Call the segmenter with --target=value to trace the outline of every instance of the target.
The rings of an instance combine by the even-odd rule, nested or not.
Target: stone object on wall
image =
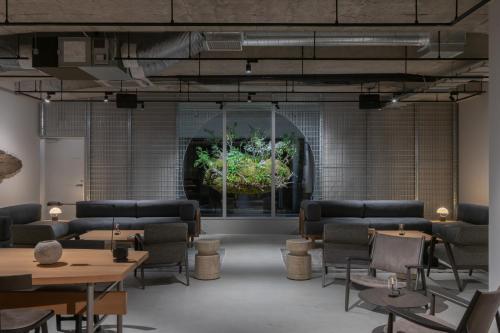
[[[12,177],[18,173],[21,170],[22,166],[22,161],[14,156],[9,154],[4,151],[0,150],[0,184],[4,179]]]

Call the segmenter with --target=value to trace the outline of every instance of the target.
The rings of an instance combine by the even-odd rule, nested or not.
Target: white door
[[[67,204],[61,207],[62,213],[59,218],[62,220],[72,220],[75,216],[75,208],[74,203],[84,199],[85,151],[85,145],[84,138],[59,138],[57,139],[45,139],[45,196],[43,204],[46,207],[47,202],[54,201],[58,201]]]

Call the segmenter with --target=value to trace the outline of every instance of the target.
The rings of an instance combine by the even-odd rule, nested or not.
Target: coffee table
[[[400,234],[399,230],[377,230],[373,228],[369,228],[369,233],[370,235],[374,235],[376,233],[391,236],[403,237],[412,238],[424,238],[426,242],[430,242],[432,237],[432,235],[430,235],[424,232],[415,230],[405,230],[403,235]]]
[[[386,308],[388,306],[404,309],[418,308],[426,306],[430,303],[430,299],[426,296],[420,293],[419,293],[405,289],[400,289],[401,294],[397,297],[390,297],[388,288],[371,288],[360,291],[359,296],[360,299],[367,303]],[[394,315],[389,312],[388,331],[392,333],[392,327],[394,319]]]
[[[116,243],[125,243],[133,248],[134,242],[134,236],[137,234],[143,235],[145,230],[120,230],[120,235],[113,234],[111,230],[93,230],[79,236],[80,239],[85,240],[94,240],[105,241],[107,248],[111,248],[111,238]]]

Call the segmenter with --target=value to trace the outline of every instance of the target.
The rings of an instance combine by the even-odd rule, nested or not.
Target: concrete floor
[[[280,250],[284,245],[286,239],[294,236],[280,235],[210,235],[205,238],[220,238],[225,252],[220,279],[213,281],[199,281],[191,278],[191,286],[187,287],[182,284],[183,276],[174,276],[169,272],[154,272],[147,274],[150,283],[145,290],[139,289],[137,281],[133,278],[127,279],[126,288],[129,293],[129,312],[125,319],[125,332],[212,333],[245,333],[266,332],[281,333],[304,332],[333,332],[337,333],[370,332],[387,321],[387,315],[365,304],[354,306],[348,313],[344,312],[344,280],[338,280],[326,288],[322,288],[320,274],[315,273],[313,279],[306,281],[291,281],[286,278],[286,273]],[[456,324],[463,310],[452,305],[439,304],[439,316]],[[465,292],[460,295],[469,299],[476,288],[486,288],[485,274],[474,274],[475,280],[470,281]],[[447,273],[437,273],[430,276],[439,280],[429,281],[454,290],[455,286],[451,275]],[[357,299],[357,291],[353,291],[350,296],[353,304]],[[113,332],[112,326],[106,326],[106,332]]]

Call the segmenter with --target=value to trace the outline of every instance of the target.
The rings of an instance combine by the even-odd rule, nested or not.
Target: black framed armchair
[[[377,277],[377,271],[381,271],[406,276],[406,282],[401,282],[400,286],[411,290],[417,287],[412,285],[413,272],[417,272],[417,285],[419,275],[422,281],[422,289],[426,291],[426,283],[424,271],[424,267],[422,264],[425,241],[424,238],[417,238],[390,236],[376,233],[373,243],[371,258],[363,258],[349,257],[347,260],[347,266],[345,298],[345,311],[349,311],[349,300],[351,285],[355,285],[372,288],[387,288],[388,280],[382,277]],[[351,274],[352,264],[367,263],[369,268],[367,275],[357,274]]]
[[[436,333],[440,332],[455,333],[488,333],[493,320],[496,319],[497,328],[500,332],[500,319],[498,311],[500,304],[500,288],[495,291],[491,292],[476,291],[470,302],[448,294],[441,291],[429,290],[431,297],[431,306],[429,314],[422,315],[418,315],[409,311],[392,307],[388,307],[389,315],[387,327],[387,332],[409,333],[413,332],[426,333]],[[466,310],[457,327],[435,316],[435,310],[436,296],[462,307]],[[401,318],[393,322],[395,317]]]
[[[324,225],[323,236],[323,255],[322,284],[324,288],[326,285],[326,278],[328,273],[329,267],[336,267],[347,268],[347,257],[357,257],[368,258],[370,250],[370,242],[369,229],[367,225],[353,225],[331,224]],[[361,263],[361,267],[367,268],[366,264]]]
[[[177,266],[181,274],[184,267],[186,281],[186,285],[189,286],[188,242],[188,226],[184,223],[169,223],[167,224],[150,224],[144,226],[144,236],[136,235],[136,249],[149,252],[149,257],[144,264],[140,266],[142,288],[145,288],[144,270],[150,268],[157,268]]]
[[[474,269],[488,270],[488,207],[469,204],[460,204],[458,208],[458,221],[445,223],[435,223],[433,226],[433,235],[429,249],[429,257],[438,259],[439,261],[452,269],[458,289],[462,291],[464,287],[459,275],[459,270],[468,270],[470,275]],[[432,268],[432,260],[429,260],[427,271],[427,276],[429,276]]]

